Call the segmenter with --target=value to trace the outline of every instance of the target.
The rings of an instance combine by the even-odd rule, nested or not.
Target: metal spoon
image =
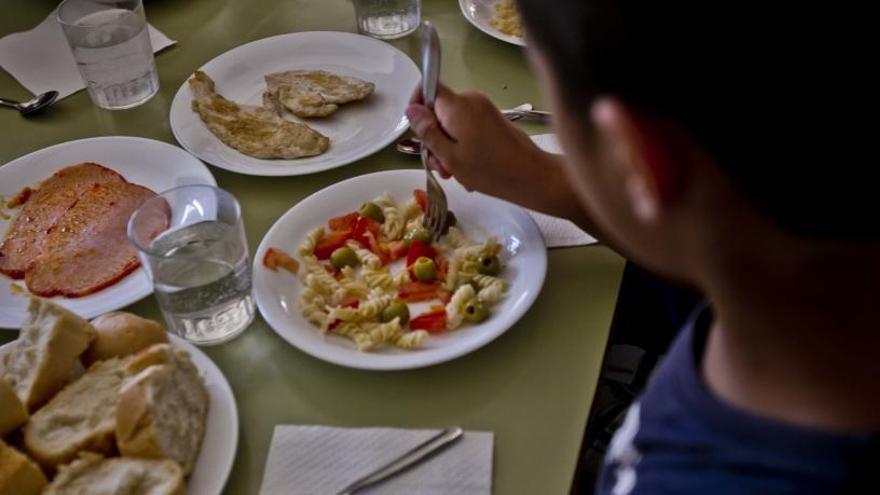
[[[30,100],[25,102],[18,102],[11,100],[0,98],[0,106],[4,106],[17,109],[21,114],[25,116],[38,111],[52,104],[57,99],[59,92],[52,90],[36,96]]]
[[[550,115],[549,112],[539,111],[533,110],[532,104],[526,103],[513,108],[501,111],[504,118],[510,121],[516,121],[522,119],[528,119],[544,121],[548,120]],[[421,141],[417,138],[412,137],[401,140],[397,145],[397,151],[407,154],[419,155],[421,148]]]

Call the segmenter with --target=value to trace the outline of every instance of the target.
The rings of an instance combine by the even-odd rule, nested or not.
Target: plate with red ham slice
[[[59,304],[88,318],[124,307],[152,293],[152,286],[124,232],[130,214],[145,199],[168,189],[185,184],[215,184],[213,177],[204,164],[180,148],[158,141],[136,137],[113,136],[70,141],[39,150],[0,166],[0,328],[17,329],[25,320],[28,295],[51,297]]]

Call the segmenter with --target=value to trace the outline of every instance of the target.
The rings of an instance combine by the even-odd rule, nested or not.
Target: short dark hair
[[[867,73],[870,57],[849,64],[853,50],[869,51],[868,46],[831,32],[833,9],[799,3],[797,7],[766,2],[715,2],[704,0],[517,0],[530,42],[548,59],[565,103],[578,115],[588,116],[590,103],[597,95],[614,95],[633,107],[677,122],[698,141],[759,210],[788,232],[813,239],[880,239],[880,224],[875,213],[880,188],[873,185],[868,168],[879,164],[867,151],[876,138],[859,136],[859,125],[844,114],[848,106],[865,108],[878,88],[861,91],[856,88],[857,70]],[[588,127],[587,117],[580,122]]]

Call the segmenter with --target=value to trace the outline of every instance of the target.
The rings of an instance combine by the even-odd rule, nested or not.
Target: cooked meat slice
[[[343,76],[320,70],[311,71],[303,70],[270,73],[265,76],[268,92],[296,116],[305,118],[328,116],[337,110],[339,105],[365,99],[373,93],[375,87],[373,83],[348,76]]]
[[[215,92],[214,83],[204,72],[197,71],[189,81],[194,97],[192,104],[194,111],[198,114],[211,132],[227,145],[253,157],[265,159],[290,159],[318,155],[326,151],[329,146],[329,139],[306,125],[287,121],[280,117],[273,108],[265,106],[261,107],[240,105],[227,99]]]
[[[60,295],[71,297],[85,296],[113,284],[138,267],[139,263],[135,249],[127,239],[126,228],[130,216],[144,201],[156,195],[145,187],[125,182],[95,184],[59,221],[51,230],[45,240],[43,250],[25,274],[25,281],[28,288],[34,294],[46,297]]]
[[[124,178],[114,171],[94,163],[84,163],[63,168],[42,182],[35,191],[31,192],[0,244],[0,272],[20,280],[42,250],[45,239],[49,231],[68,210],[73,206],[83,193],[91,189],[95,184],[112,182],[125,183]]]

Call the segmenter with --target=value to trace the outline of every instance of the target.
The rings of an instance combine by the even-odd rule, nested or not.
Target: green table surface
[[[497,494],[557,494],[568,493],[598,376],[623,265],[622,259],[602,246],[551,250],[544,289],[530,311],[503,336],[481,349],[454,361],[418,370],[395,372],[371,372],[335,366],[308,356],[279,339],[260,317],[243,335],[228,343],[203,349],[224,372],[235,394],[240,417],[240,436],[236,460],[225,491],[232,494],[257,493],[275,424],[313,424],[343,426],[439,427],[454,424],[495,433],[493,487]],[[145,0],[149,21],[179,43],[156,56],[162,89],[152,100],[135,109],[111,112],[93,107],[84,91],[60,101],[46,113],[25,119],[11,111],[0,111],[0,162],[4,163],[32,151],[63,141],[105,135],[134,135],[174,143],[167,117],[172,96],[194,69],[227,50],[250,41],[279,34],[315,30],[356,31],[351,1],[337,0]],[[443,46],[442,80],[455,89],[479,89],[504,108],[528,101],[540,106],[540,95],[521,49],[486,36],[463,19],[455,0],[423,1],[423,17],[436,23]],[[391,146],[348,166],[308,176],[274,178],[245,176],[210,167],[220,185],[241,200],[251,252],[274,221],[303,197],[341,180],[373,171],[419,167],[417,159],[399,154]],[[30,28],[41,22],[58,2],[50,0],[6,0],[0,22],[0,36]],[[26,99],[30,94],[5,72],[0,71],[0,96]],[[157,318],[161,315],[152,296],[127,308],[141,315]],[[390,42],[417,60],[418,50],[411,37]],[[536,124],[522,124],[529,134],[550,132],[549,128]],[[13,339],[16,333],[0,331],[0,345]]]

